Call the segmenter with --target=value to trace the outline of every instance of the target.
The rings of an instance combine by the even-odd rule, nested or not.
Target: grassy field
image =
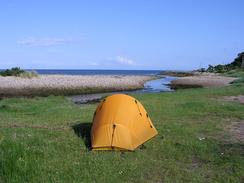
[[[234,125],[244,121],[244,105],[237,102],[223,101],[223,96],[244,94],[244,85],[239,83],[228,87],[213,89],[190,89],[169,93],[135,95],[135,97],[143,103],[159,133],[156,137],[146,143],[144,147],[132,152],[94,152],[89,150],[89,131],[91,127],[91,123],[96,104],[75,105],[64,97],[53,96],[28,99],[16,98],[0,100],[0,182],[66,182],[194,182],[244,182],[244,142],[238,140],[238,135],[233,133]]]

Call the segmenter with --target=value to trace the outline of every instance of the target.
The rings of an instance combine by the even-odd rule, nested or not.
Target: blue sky
[[[244,0],[116,0],[112,1],[100,0],[85,1],[81,0],[38,0],[0,0],[0,68],[4,69],[16,66],[27,69],[118,69],[174,69],[185,70],[205,67],[209,64],[221,64],[231,62],[238,52],[244,51],[244,15],[243,10]]]

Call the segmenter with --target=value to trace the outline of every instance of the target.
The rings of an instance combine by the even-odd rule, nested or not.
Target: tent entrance
[[[114,136],[116,125],[114,123],[113,125],[112,129],[113,127],[112,132],[111,145],[112,150],[114,148],[113,144]]]

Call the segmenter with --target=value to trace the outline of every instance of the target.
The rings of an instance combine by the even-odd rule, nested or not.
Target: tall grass
[[[19,77],[23,78],[27,78],[32,79],[30,78],[38,77],[38,76],[37,72],[33,71],[27,71],[25,72],[20,74]]]

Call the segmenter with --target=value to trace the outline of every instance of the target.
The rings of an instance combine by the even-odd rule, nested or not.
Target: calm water
[[[174,77],[166,76],[166,77],[154,80],[149,81],[144,84],[144,89],[138,90],[135,92],[144,93],[154,93],[163,92],[174,91],[170,88],[169,84],[172,83],[170,82],[176,79],[176,77]]]
[[[158,75],[158,74],[163,71],[157,70],[52,70],[36,69],[38,70],[34,70],[39,74],[54,74],[71,75]]]

